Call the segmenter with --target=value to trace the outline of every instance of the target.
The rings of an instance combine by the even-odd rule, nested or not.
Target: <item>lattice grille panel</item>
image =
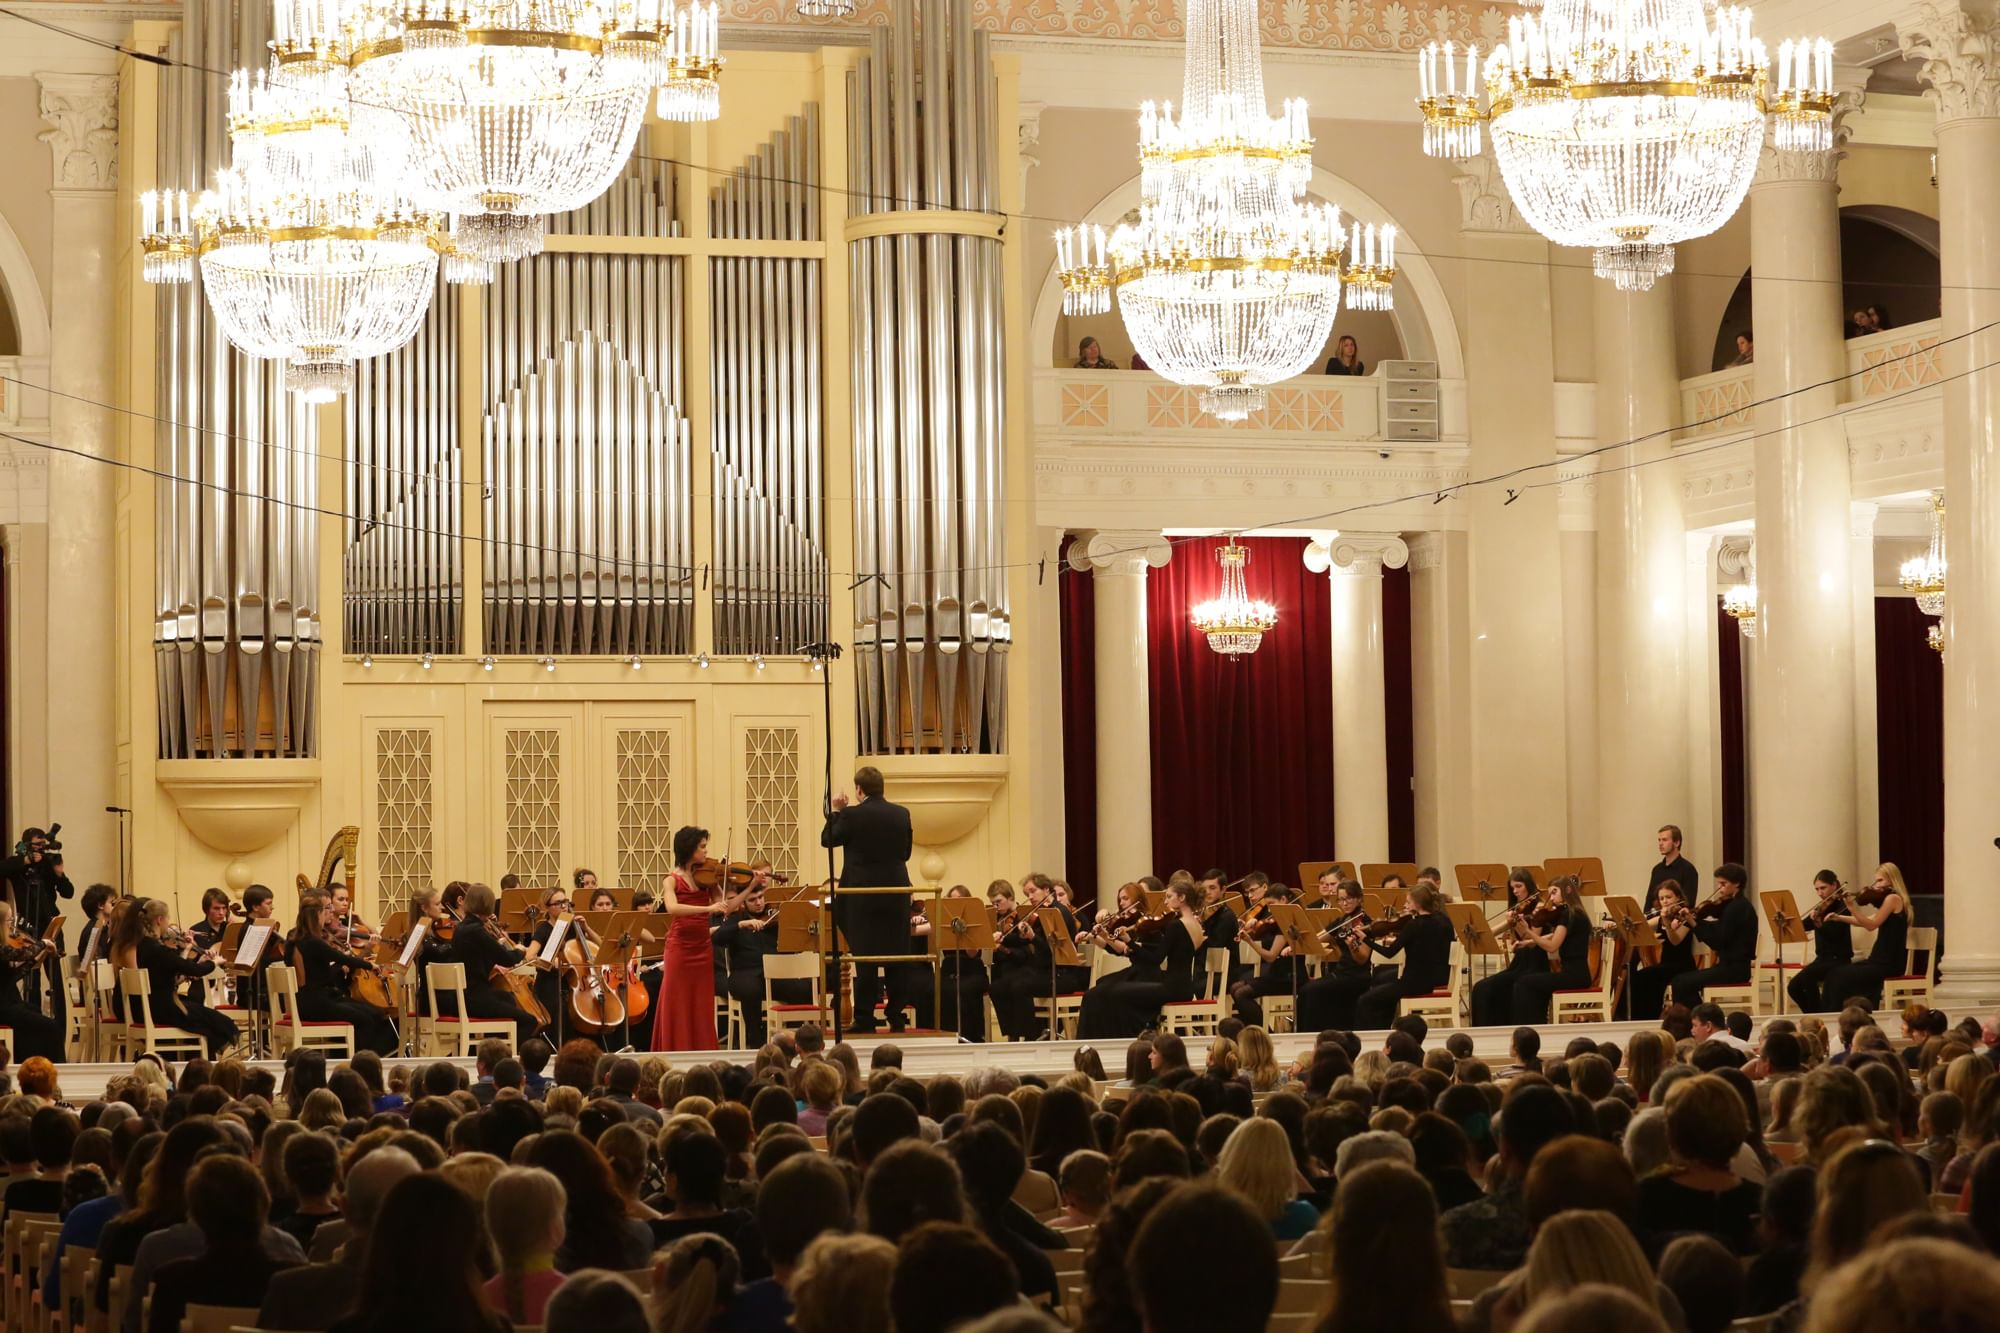
[[[666,728],[620,729],[616,734],[617,883],[627,887],[656,886],[672,868],[672,733]]]
[[[745,735],[744,793],[749,858],[767,857],[776,872],[797,879],[799,852],[800,729],[794,727],[747,727]]]
[[[383,915],[407,909],[413,890],[434,883],[432,732],[425,727],[378,730],[376,738],[376,806],[378,911]]]
[[[561,732],[555,729],[509,729],[505,734],[504,757],[505,872],[520,875],[524,885],[538,887],[561,883],[561,777],[562,755]]]

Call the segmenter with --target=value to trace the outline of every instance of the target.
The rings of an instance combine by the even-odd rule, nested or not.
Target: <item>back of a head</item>
[[[967,1198],[974,1208],[989,1213],[1004,1205],[1012,1195],[1026,1169],[1025,1152],[1013,1135],[996,1123],[969,1123],[946,1143],[963,1179]]]
[[[901,1240],[889,1298],[896,1333],[946,1333],[973,1319],[1016,1304],[1020,1294],[1014,1267],[1005,1254],[976,1230],[961,1224],[940,1221],[926,1223],[909,1231]]]
[[[1560,1295],[1535,1303],[1514,1326],[1514,1333],[1601,1333],[1608,1328],[1623,1333],[1670,1333],[1659,1311],[1623,1289],[1605,1284],[1584,1284]]]
[[[2000,1308],[2000,1265],[1956,1243],[1935,1239],[1907,1239],[1872,1247],[1833,1273],[1815,1291],[1808,1307],[1804,1333],[1983,1333],[1993,1327],[1994,1311]]]
[[[896,1247],[879,1237],[863,1235],[829,1235],[818,1238],[804,1251],[790,1287],[795,1306],[792,1323],[798,1333],[844,1333],[851,1329],[889,1328],[891,1285],[898,1267]]]
[[[1574,1130],[1574,1117],[1564,1096],[1551,1086],[1518,1087],[1505,1099],[1499,1118],[1498,1136],[1500,1147],[1518,1169],[1525,1169],[1544,1145]]]
[[[917,1140],[894,1143],[873,1161],[864,1179],[861,1202],[861,1223],[868,1232],[896,1243],[917,1227],[934,1222],[960,1223],[965,1214],[965,1193],[958,1165],[943,1151]]]
[[[1818,1206],[1811,1243],[1811,1276],[1822,1276],[1864,1252],[1870,1234],[1883,1223],[1905,1214],[1929,1209],[1929,1190],[1913,1159],[1899,1147],[1885,1140],[1871,1139],[1838,1150],[1820,1170],[1818,1184]]]
[[[1532,1227],[1568,1209],[1597,1209],[1629,1221],[1636,1213],[1638,1189],[1637,1176],[1619,1148],[1604,1139],[1569,1134],[1544,1146],[1531,1163],[1523,1185],[1522,1208]]]
[[[560,1234],[567,1201],[562,1183],[551,1173],[540,1168],[510,1167],[497,1174],[488,1188],[485,1204],[486,1220],[503,1268],[516,1269],[547,1249]]]
[[[1552,1216],[1540,1226],[1530,1247],[1522,1292],[1528,1305],[1587,1283],[1603,1283],[1623,1288],[1637,1298],[1657,1309],[1657,1293],[1653,1271],[1626,1224],[1612,1214],[1597,1210],[1573,1210]]]
[[[852,1209],[847,1183],[839,1169],[818,1153],[803,1153],[785,1159],[760,1182],[755,1209],[759,1231],[768,1257],[774,1264],[794,1264],[812,1239],[826,1231],[846,1231],[852,1226]]]
[[[1127,1260],[1131,1284],[1147,1333],[1263,1333],[1276,1302],[1279,1277],[1276,1251],[1268,1223],[1232,1192],[1213,1185],[1191,1184],[1175,1190],[1150,1211],[1135,1237]],[[1214,1280],[1217,1273],[1230,1275],[1227,1283]]]
[[[29,1125],[35,1162],[43,1169],[56,1169],[68,1165],[75,1143],[82,1130],[80,1119],[74,1111],[62,1106],[44,1106],[35,1111]]]
[[[1120,1193],[1142,1180],[1157,1177],[1186,1178],[1192,1173],[1186,1148],[1170,1131],[1162,1129],[1141,1129],[1128,1134],[1113,1161],[1113,1192]]]
[[[919,1115],[907,1100],[889,1093],[877,1093],[866,1097],[855,1109],[851,1123],[852,1141],[857,1155],[864,1167],[891,1144],[900,1140],[918,1138],[921,1133]]]
[[[207,1156],[194,1167],[187,1184],[188,1212],[210,1250],[250,1251],[256,1247],[269,1210],[269,1195],[261,1175],[246,1159],[229,1153]]]
[[[1658,1281],[1672,1292],[1682,1309],[1689,1333],[1723,1333],[1737,1317],[1745,1286],[1745,1271],[1742,1263],[1712,1236],[1702,1234],[1681,1235],[1668,1244],[1658,1263]]]
[[[1369,1163],[1386,1161],[1403,1165],[1414,1165],[1416,1151],[1407,1136],[1387,1130],[1370,1130],[1345,1138],[1339,1145],[1334,1166],[1336,1179],[1343,1178]]]
[[[1330,1327],[1353,1333],[1391,1327],[1421,1333],[1452,1329],[1444,1262],[1438,1239],[1436,1202],[1430,1186],[1412,1167],[1391,1161],[1373,1161],[1343,1172],[1336,1188],[1327,1236],[1333,1264],[1333,1290],[1338,1322]]]
[[[652,1333],[652,1324],[644,1299],[636,1287],[621,1274],[597,1269],[584,1269],[571,1274],[547,1301],[543,1321],[544,1333]]]

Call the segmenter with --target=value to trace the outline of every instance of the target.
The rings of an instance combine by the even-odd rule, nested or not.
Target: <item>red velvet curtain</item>
[[[1064,537],[1059,566],[1059,604],[1066,876],[1078,903],[1095,898],[1097,866],[1096,815],[1096,762],[1094,648],[1094,577],[1069,571],[1067,557],[1074,537]]]
[[[1213,652],[1189,624],[1189,608],[1219,591],[1221,572],[1214,555],[1223,538],[1177,540],[1171,564],[1148,575],[1154,867],[1134,867],[1120,874],[1222,867],[1233,876],[1254,868],[1290,884],[1300,861],[1329,854],[1332,810],[1330,593],[1326,577],[1304,568],[1302,538],[1244,538],[1251,553],[1245,576],[1251,595],[1274,603],[1280,623],[1247,660],[1232,662]]]
[[[1875,607],[1880,852],[1883,859],[1898,864],[1912,893],[1933,894],[1944,890],[1944,820],[1942,658],[1927,645],[1926,634],[1932,620],[1921,613],[1911,597],[1877,597]]]
[[[1746,721],[1742,664],[1742,635],[1736,619],[1723,610],[1717,598],[1722,807],[1721,854],[1725,862],[1747,863]]]
[[[1385,570],[1383,588],[1385,705],[1390,861],[1416,862],[1414,770],[1414,724],[1411,661],[1411,581],[1408,569]]]

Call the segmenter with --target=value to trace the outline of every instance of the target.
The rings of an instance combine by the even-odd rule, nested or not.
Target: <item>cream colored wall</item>
[[[45,302],[52,287],[52,164],[49,148],[36,137],[46,127],[39,114],[39,89],[33,77],[0,77],[0,211],[26,253]],[[14,349],[0,346],[0,356]]]
[[[1750,211],[1747,199],[1741,209],[1714,234],[1678,244],[1674,279],[1676,344],[1680,379],[1711,373],[1715,338],[1726,306],[1750,265]]]
[[[1865,204],[1891,205],[1935,218],[1938,210],[1938,192],[1931,183],[1931,154],[1928,149],[1874,145],[1849,145],[1839,169],[1841,207]]]

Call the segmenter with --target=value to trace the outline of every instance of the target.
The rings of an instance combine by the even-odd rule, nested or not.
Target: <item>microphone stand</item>
[[[842,645],[828,640],[806,643],[801,650],[807,658],[819,665],[822,677],[824,785],[823,808],[828,819],[833,815],[833,747],[831,679],[831,666],[842,654]],[[840,923],[836,911],[837,879],[833,847],[827,847],[827,897],[828,915],[834,926],[829,956],[832,980],[831,1016],[835,1045],[844,1039],[839,996],[841,977]]]

